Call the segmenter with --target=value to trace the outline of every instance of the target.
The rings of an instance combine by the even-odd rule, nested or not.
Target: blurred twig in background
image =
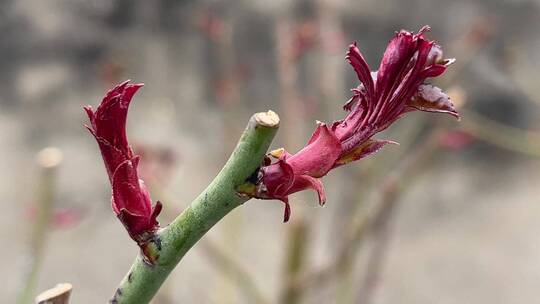
[[[460,126],[461,129],[469,133],[475,137],[506,150],[524,154],[535,157],[540,157],[540,132],[536,132],[517,128],[503,124],[488,118],[476,112],[469,110],[462,111],[464,119],[462,124]]]
[[[256,303],[265,304],[270,303],[265,297],[262,292],[257,286],[253,277],[236,259],[233,255],[227,254],[224,250],[220,248],[212,241],[207,238],[201,242],[201,248],[203,248],[206,255],[208,255],[208,259],[218,270],[229,278],[238,282],[235,287],[241,288],[246,299],[246,303]]]
[[[391,224],[396,215],[397,204],[402,194],[413,184],[417,177],[428,165],[433,158],[437,153],[442,132],[440,126],[432,126],[433,129],[423,143],[416,145],[394,171],[390,173],[379,189],[381,197],[372,216],[361,222],[353,234],[355,238],[360,238],[359,234],[363,234],[368,229],[374,237],[375,244],[368,257],[367,267],[364,271],[362,285],[357,290],[356,302],[361,303],[370,303],[376,288],[380,273],[383,266],[390,240]],[[355,255],[354,249],[349,255]]]
[[[288,128],[285,134],[284,143],[286,147],[296,147],[298,143],[298,138],[303,138],[302,133],[302,123],[305,112],[299,99],[298,86],[298,77],[297,54],[295,37],[293,36],[295,24],[290,12],[286,12],[275,20],[275,36],[276,54],[278,69],[278,76],[280,95],[280,106],[283,117],[282,124]],[[309,237],[309,227],[301,206],[297,206],[294,215],[294,219],[290,224],[285,247],[284,264],[284,270],[281,289],[280,299],[280,303],[289,304],[299,303],[302,296],[302,290],[294,288],[289,282],[294,281],[303,270],[307,261],[306,256],[307,244]],[[294,205],[299,199],[295,199],[290,203]]]
[[[36,216],[32,228],[29,253],[29,258],[26,275],[18,296],[17,303],[22,304],[26,304],[32,301],[37,283],[38,276],[44,256],[44,252],[47,239],[47,235],[50,230],[54,204],[56,187],[56,172],[58,167],[62,161],[62,153],[58,148],[50,147],[40,151],[37,156],[37,163],[40,169],[40,175],[39,186],[36,201]]]

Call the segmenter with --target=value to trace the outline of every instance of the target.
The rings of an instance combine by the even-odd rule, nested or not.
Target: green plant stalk
[[[148,303],[171,272],[193,245],[221,219],[232,210],[245,202],[250,198],[237,195],[236,188],[245,182],[256,170],[260,165],[277,131],[279,124],[279,118],[274,112],[270,111],[266,113],[258,113],[252,116],[240,140],[231,156],[221,171],[208,187],[168,226],[157,232],[161,242],[161,247],[158,251],[159,256],[154,266],[146,264],[139,253],[133,265],[118,287],[111,303]]]

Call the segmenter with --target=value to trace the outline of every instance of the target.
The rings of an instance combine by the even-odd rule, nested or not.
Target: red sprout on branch
[[[288,221],[290,214],[288,195],[306,189],[313,189],[317,192],[320,205],[324,204],[326,200],[323,184],[319,179],[335,168],[365,157],[376,152],[392,141],[372,139],[373,135],[384,130],[404,114],[415,110],[444,113],[460,118],[449,97],[438,88],[425,82],[427,78],[440,76],[454,60],[443,58],[442,48],[424,37],[424,33],[430,30],[426,25],[417,33],[401,30],[391,39],[382,58],[378,71],[372,72],[355,43],[350,45],[346,58],[356,73],[361,85],[352,90],[353,95],[343,108],[348,112],[345,118],[330,124],[317,122],[317,127],[306,146],[294,155],[290,154],[283,149],[272,151],[269,155],[277,159],[274,163],[268,157],[260,169],[256,187],[246,194],[263,199],[278,199],[285,203],[284,222]]]
[[[131,237],[142,248],[151,240],[159,226],[156,218],[161,210],[162,206],[159,200],[152,209],[150,196],[143,182],[138,176],[137,168],[139,163],[140,157],[133,152],[127,140],[126,131],[126,124],[128,109],[133,96],[143,84],[131,84],[127,81],[111,89],[105,96],[95,112],[92,110],[91,106],[86,106],[85,109],[89,118],[91,125],[86,127],[96,139],[102,155],[112,188],[112,197],[111,202],[113,211],[125,227]]]

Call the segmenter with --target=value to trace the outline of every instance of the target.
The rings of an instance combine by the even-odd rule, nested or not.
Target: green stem
[[[277,131],[279,123],[279,118],[273,111],[253,115],[238,144],[227,162],[221,171],[208,187],[168,226],[160,230],[158,234],[161,241],[161,248],[155,265],[151,266],[145,263],[139,253],[131,268],[120,284],[111,303],[148,303],[174,268],[193,245],[222,218],[236,207],[246,202],[249,198],[239,196],[236,191],[236,187],[244,183],[256,170],[260,165],[263,158]]]

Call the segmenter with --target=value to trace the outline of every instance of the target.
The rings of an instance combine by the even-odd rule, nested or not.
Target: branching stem
[[[236,187],[244,183],[260,165],[279,126],[279,117],[272,111],[253,115],[238,144],[222,170],[207,188],[168,226],[160,230],[158,234],[161,241],[161,247],[156,264],[152,266],[145,263],[139,254],[131,268],[120,284],[116,291],[111,303],[147,303],[151,300],[167,277],[191,247],[220,220],[231,211],[248,200],[248,198],[239,196],[236,191]]]

